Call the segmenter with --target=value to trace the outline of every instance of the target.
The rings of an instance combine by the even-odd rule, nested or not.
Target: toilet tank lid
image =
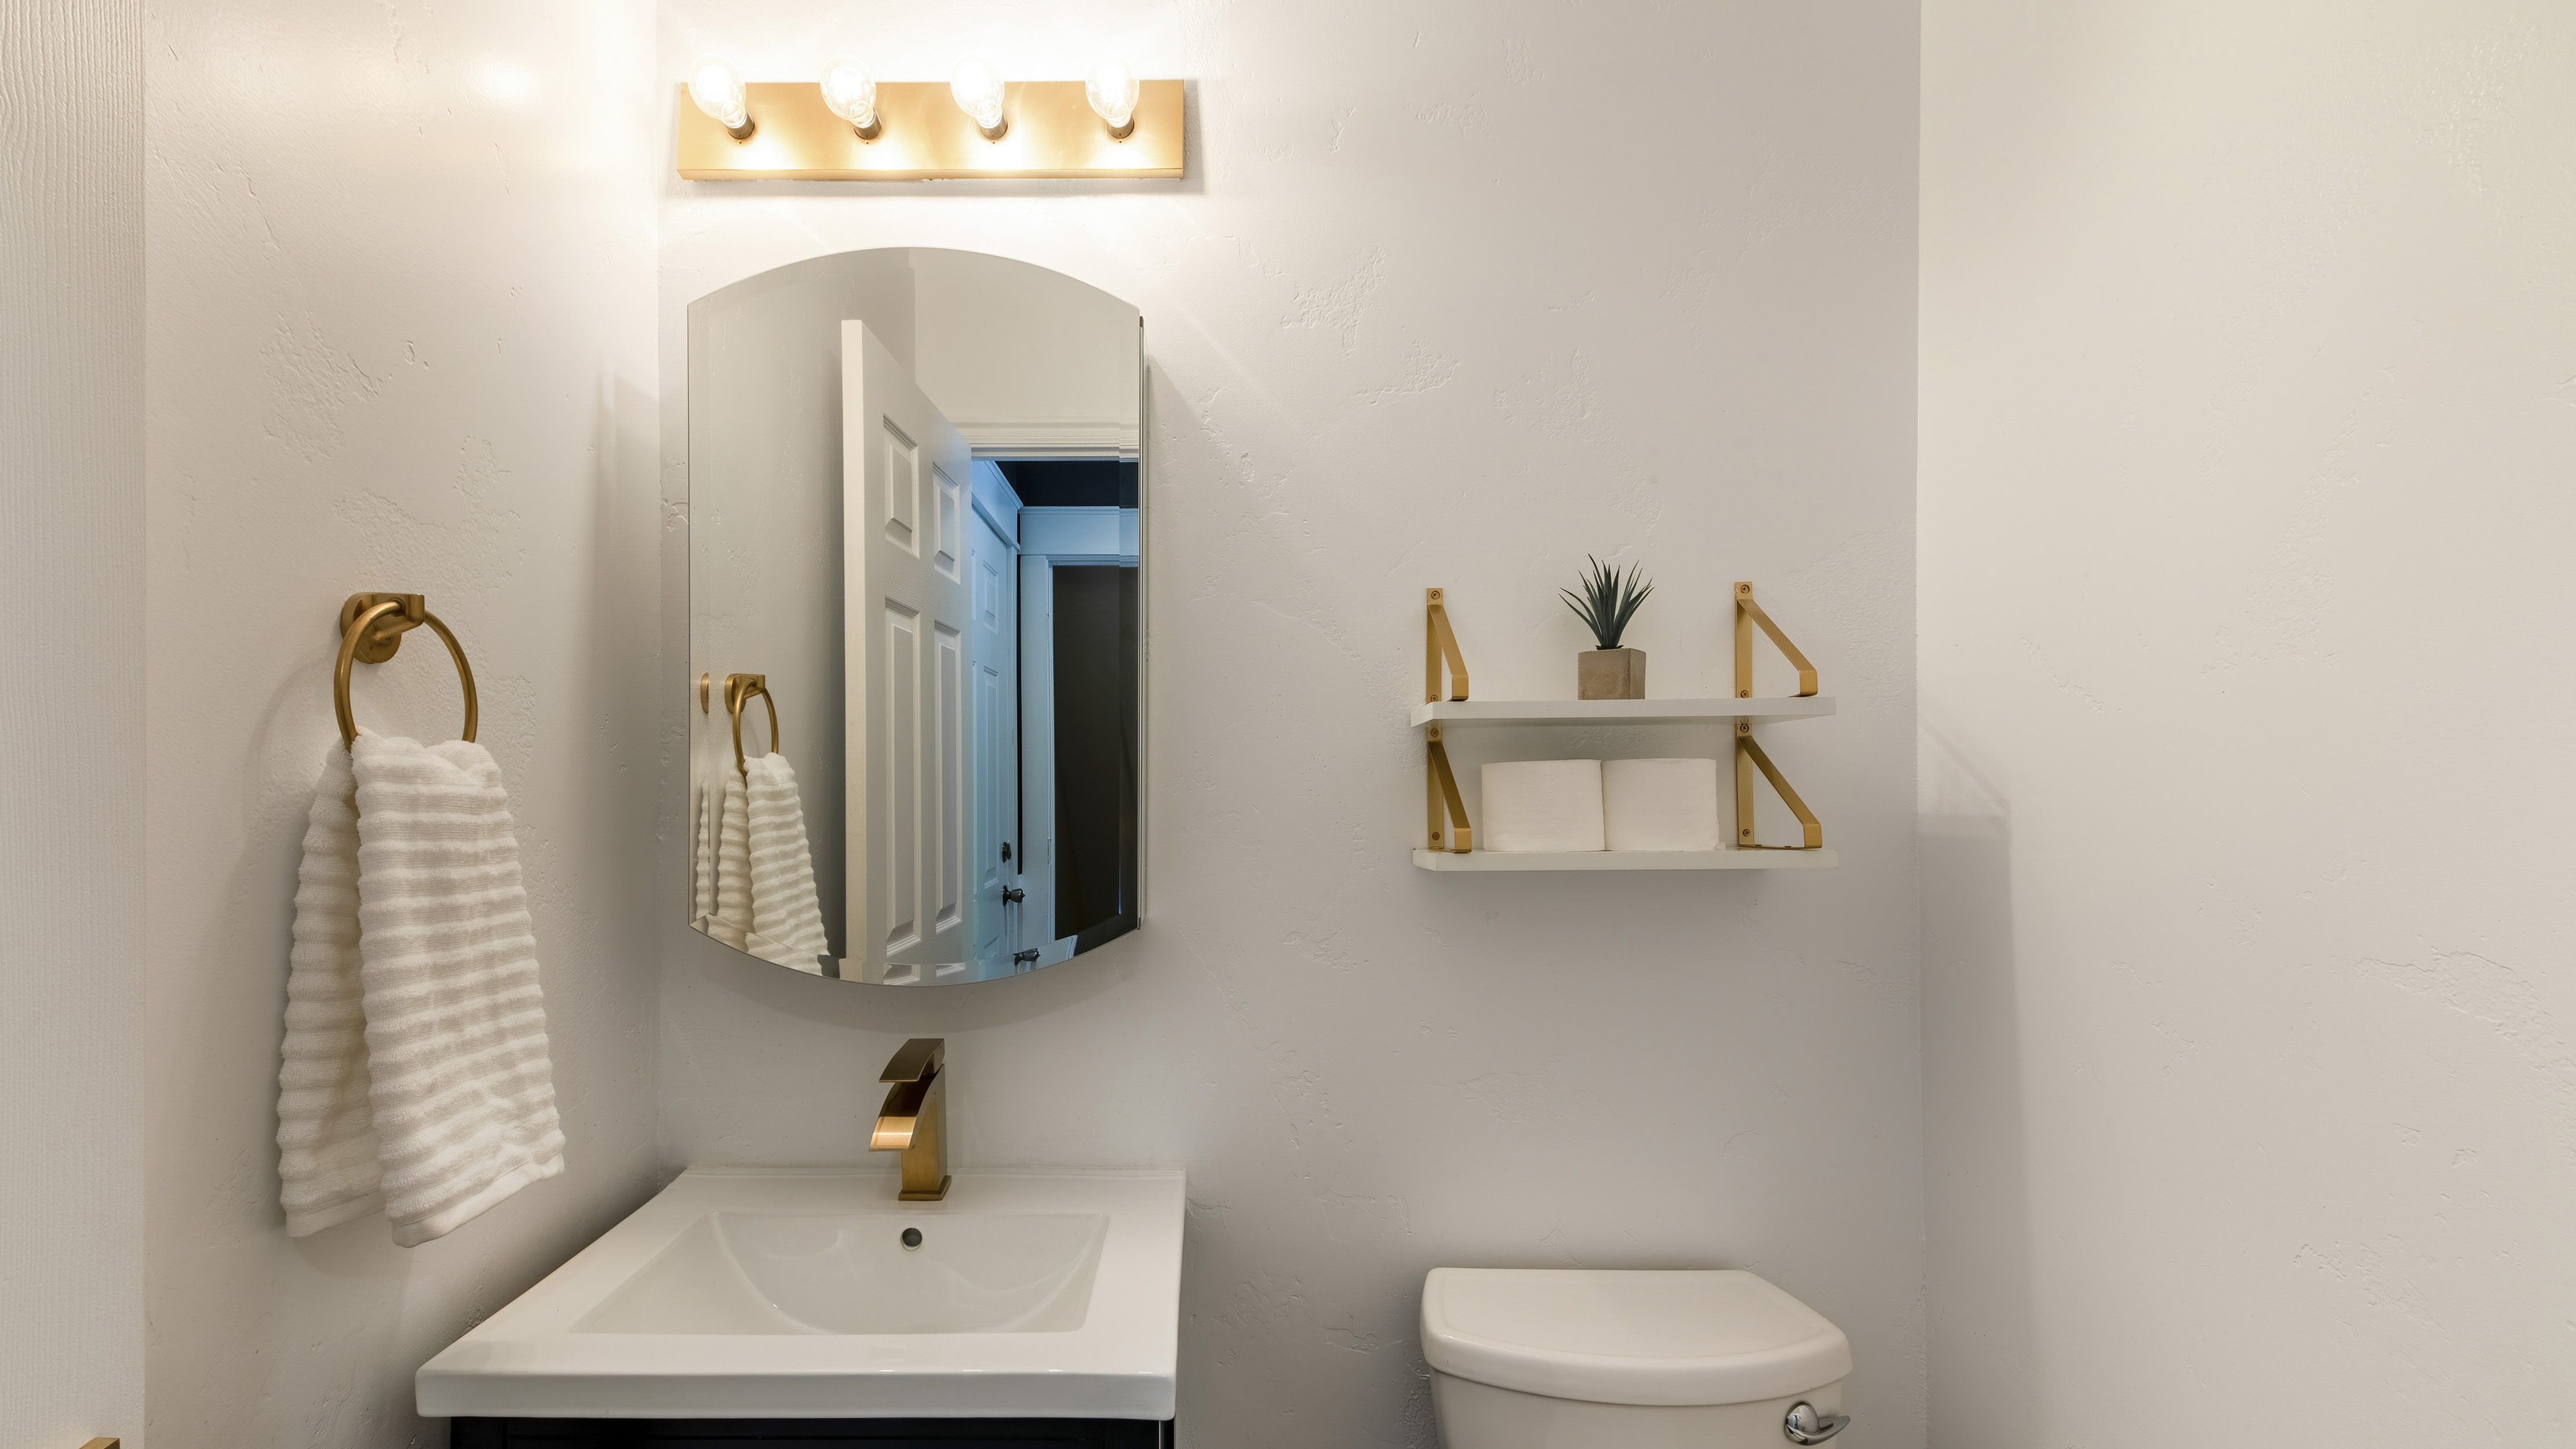
[[[1745,1403],[1812,1392],[1847,1376],[1853,1366],[1846,1335],[1805,1304],[1753,1273],[1733,1270],[1622,1271],[1438,1268],[1426,1280],[1422,1306],[1423,1349],[1432,1368],[1459,1378],[1534,1394],[1616,1404],[1675,1406]]]

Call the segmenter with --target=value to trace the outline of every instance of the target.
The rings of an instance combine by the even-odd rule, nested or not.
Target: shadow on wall
[[[2012,897],[2010,814],[2003,797],[1929,721],[1918,722],[1918,852],[1922,931],[1926,1148],[1927,1317],[1930,1444],[1978,1449],[2037,1449],[2050,1417],[2028,1396],[2041,1381],[2028,1222],[2027,1134]]]

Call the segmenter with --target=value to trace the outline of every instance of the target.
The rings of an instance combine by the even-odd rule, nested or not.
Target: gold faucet
[[[901,1201],[935,1201],[943,1199],[950,1183],[944,1129],[944,1038],[917,1038],[908,1040],[886,1065],[880,1080],[892,1084],[874,1126],[869,1150],[901,1152]]]

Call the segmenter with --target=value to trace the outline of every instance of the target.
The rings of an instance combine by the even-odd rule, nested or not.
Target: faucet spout
[[[910,1039],[886,1065],[880,1080],[891,1085],[871,1132],[870,1151],[899,1151],[901,1168],[900,1201],[935,1201],[943,1199],[950,1183],[944,1129],[944,1038]]]

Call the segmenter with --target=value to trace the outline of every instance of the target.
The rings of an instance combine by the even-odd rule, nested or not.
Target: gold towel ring
[[[360,658],[375,664],[392,658],[399,648],[401,633],[425,623],[441,637],[458,668],[464,697],[463,741],[475,741],[479,706],[474,679],[464,651],[446,625],[426,609],[424,596],[415,594],[361,593],[349,596],[339,612],[344,636],[337,658],[334,679],[334,703],[345,749],[353,747],[357,732],[351,700],[352,665]]]
[[[764,674],[729,674],[724,682],[725,695],[732,718],[732,731],[738,771],[747,782],[747,760],[742,743],[742,720],[744,711],[753,696],[759,697],[767,707],[770,727],[770,751],[774,753],[779,749],[778,715],[773,697],[766,687]]]

